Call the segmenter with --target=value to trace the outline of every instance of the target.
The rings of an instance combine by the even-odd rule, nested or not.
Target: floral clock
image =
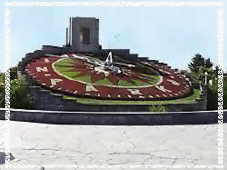
[[[86,55],[79,54],[51,55],[47,54],[36,59],[34,59],[25,66],[25,73],[43,87],[57,92],[79,97],[87,97],[100,99],[123,100],[160,100],[180,98],[189,95],[191,92],[191,85],[185,76],[172,69],[166,65],[162,64],[156,64],[148,61],[140,63],[155,70],[159,73],[155,75],[142,72],[137,70],[135,65],[120,63],[116,63],[116,68],[121,69],[120,73],[114,71],[105,67],[105,62],[97,58]]]

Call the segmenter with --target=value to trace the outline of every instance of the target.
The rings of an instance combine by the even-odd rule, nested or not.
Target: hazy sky
[[[217,63],[217,43],[216,39],[217,25],[217,7],[182,7],[178,8],[174,7],[11,7],[12,15],[12,48],[11,66],[15,66],[25,54],[41,48],[41,46],[45,44],[61,46],[65,43],[65,29],[68,24],[69,16],[92,17],[96,17],[100,19],[100,44],[105,48],[129,48],[132,53],[137,53],[141,56],[149,57],[152,59],[157,59],[170,65],[177,68],[185,69],[194,54],[201,53],[204,57],[213,59],[211,60]],[[4,32],[3,18],[4,10],[3,2],[0,7],[0,38],[3,40]],[[4,40],[0,42],[0,56],[4,57]],[[3,68],[4,60],[0,64],[0,71]],[[227,16],[225,12],[225,21],[227,21]],[[227,67],[227,61],[225,60],[225,67]],[[225,33],[225,40],[227,37],[227,33]],[[226,54],[227,50],[225,49]]]

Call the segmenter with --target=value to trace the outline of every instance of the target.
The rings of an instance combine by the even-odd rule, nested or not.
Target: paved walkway
[[[197,165],[213,165],[217,164],[217,125],[197,125],[175,126],[93,126],[71,125],[54,125],[20,122],[11,122],[10,135],[11,139],[10,142],[12,157],[11,165],[19,169],[19,166],[23,166],[34,165],[34,168],[28,167],[29,170],[40,170],[43,165],[46,170],[74,170],[87,169],[98,170],[102,167],[94,167],[97,166],[104,166],[101,169],[128,170],[130,167],[135,170],[152,169],[145,166],[148,165],[186,165],[190,166]],[[4,134],[0,133],[0,153],[3,152]],[[0,130],[3,131],[3,121],[0,121]],[[67,167],[62,167],[69,165],[79,166],[79,168]],[[224,126],[224,133],[227,134],[227,123]],[[174,168],[158,168],[161,170],[169,170]],[[3,170],[3,163],[0,163],[0,169]],[[227,144],[224,146],[227,151]],[[178,168],[181,170],[186,168]]]

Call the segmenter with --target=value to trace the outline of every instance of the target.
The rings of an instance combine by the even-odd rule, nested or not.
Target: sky
[[[90,17],[95,17],[100,19],[99,33],[100,39],[100,43],[103,48],[115,48],[130,49],[130,53],[136,53],[142,57],[147,57],[164,62],[175,68],[186,69],[192,58],[195,54],[200,53],[206,58],[210,58],[215,63],[217,63],[217,42],[216,38],[217,26],[217,7],[129,7],[11,7],[11,13],[12,17],[11,26],[11,66],[15,66],[24,57],[26,53],[39,49],[44,45],[52,45],[61,46],[65,44],[65,28],[68,26],[69,16]],[[0,63],[0,71],[4,71],[5,58],[4,57],[4,0],[0,3],[0,55],[3,59]],[[224,65],[227,69],[227,60],[224,58]],[[225,12],[225,20],[227,23],[227,12]],[[225,42],[227,38],[227,33],[225,33]],[[227,54],[227,50],[225,47],[225,54]],[[224,9],[227,9],[226,4]]]

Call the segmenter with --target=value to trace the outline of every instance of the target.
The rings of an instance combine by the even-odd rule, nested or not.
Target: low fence
[[[66,124],[72,124],[95,125],[172,125],[195,124],[213,124],[218,122],[218,115],[217,111],[206,111],[184,112],[159,112],[161,113],[151,112],[76,112],[54,111],[30,110],[10,109],[10,119],[16,121],[36,122],[41,123]],[[5,109],[0,109],[0,119],[4,120]],[[227,110],[224,110],[224,117],[227,116]],[[224,122],[227,122],[225,118]]]

